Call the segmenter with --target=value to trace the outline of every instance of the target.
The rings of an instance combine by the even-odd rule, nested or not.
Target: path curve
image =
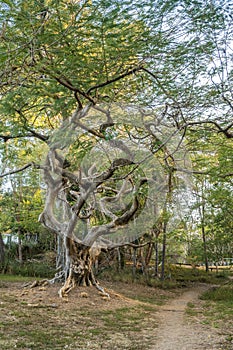
[[[155,343],[150,348],[150,350],[224,350],[221,346],[221,341],[219,334],[217,334],[217,330],[210,327],[193,322],[192,319],[188,320],[185,310],[189,302],[195,302],[203,292],[211,287],[205,284],[201,284],[186,291],[176,298],[161,307],[159,311],[159,319],[160,324],[157,330],[158,336]]]

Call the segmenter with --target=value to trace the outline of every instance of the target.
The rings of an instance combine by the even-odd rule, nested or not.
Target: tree
[[[3,265],[5,260],[5,253],[4,244],[1,232],[0,234],[0,265]]]
[[[8,145],[8,152],[15,151],[15,138],[19,143],[31,140],[35,145],[46,144],[47,157],[42,165],[33,160],[12,171],[9,163],[2,175],[13,174],[33,166],[43,169],[48,190],[45,208],[39,219],[51,230],[64,238],[67,260],[61,275],[67,279],[60,293],[65,294],[75,284],[96,284],[91,268],[94,251],[98,248],[97,243],[122,245],[124,240],[118,240],[128,223],[131,238],[135,238],[135,222],[140,233],[153,224],[152,217],[155,211],[159,212],[167,193],[167,178],[172,171],[177,182],[184,183],[189,167],[184,149],[184,138],[187,128],[201,125],[199,116],[211,108],[204,104],[201,94],[208,95],[210,88],[202,85],[198,88],[198,79],[206,73],[206,67],[212,61],[213,41],[209,35],[211,26],[219,30],[225,25],[222,14],[212,2],[201,6],[198,2],[191,6],[189,2],[171,1],[133,1],[130,5],[126,2],[88,1],[81,2],[65,1],[52,2],[10,1],[2,8],[0,17],[1,39],[0,49],[5,53],[1,56],[1,84],[2,104],[0,112],[2,117],[0,138]],[[229,133],[230,125],[223,126],[207,119],[207,124]],[[183,191],[181,186],[175,193],[180,201]],[[199,35],[204,38],[200,45]],[[136,100],[139,107],[133,107]],[[196,106],[197,97],[200,105]]]

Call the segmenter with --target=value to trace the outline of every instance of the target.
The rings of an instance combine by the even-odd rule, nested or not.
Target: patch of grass
[[[188,283],[181,282],[171,278],[163,281],[159,281],[158,279],[154,285],[154,287],[160,288],[166,290],[170,290],[178,288],[183,288],[188,286]]]
[[[18,275],[0,274],[0,285],[1,287],[1,282],[20,282],[25,283],[23,282],[27,283],[26,282],[34,281],[34,277],[24,276]]]
[[[202,294],[201,298],[202,300],[221,301],[225,303],[230,302],[232,303],[233,301],[233,285],[229,284],[230,285],[225,285],[218,287],[214,287]]]
[[[201,312],[200,308],[196,307],[198,306],[194,304],[195,303],[189,302],[187,304],[186,310],[185,310],[187,315],[190,316],[197,316]]]
[[[108,304],[102,304],[94,306],[91,301],[89,305],[84,306],[73,299],[70,303],[57,303],[57,307],[52,309],[46,309],[49,300],[44,300],[45,304],[35,301],[40,295],[39,291],[35,289],[30,292],[30,297],[36,306],[32,308],[27,301],[21,299],[17,289],[11,290],[9,279],[13,281],[25,282],[29,278],[20,277],[4,276],[8,284],[9,292],[6,290],[0,294],[1,301],[0,306],[1,317],[0,328],[0,349],[9,350],[15,349],[20,350],[40,350],[44,349],[49,350],[75,350],[98,349],[111,350],[115,349],[122,350],[142,350],[149,347],[150,338],[142,339],[141,332],[142,328],[151,328],[151,313],[156,307],[152,304],[142,304],[133,302],[121,307],[114,303],[114,307],[108,308]],[[137,291],[140,299],[140,292],[150,288],[143,288]],[[156,325],[156,319],[153,323],[153,330]],[[131,292],[131,286],[127,289]]]
[[[232,344],[233,336],[232,338],[233,330],[233,310],[232,306],[233,300],[233,282],[227,284],[214,287],[203,293],[200,299],[204,302],[203,307],[202,314],[204,317],[201,324],[207,324],[215,328],[219,328],[219,333],[223,333],[225,336],[225,340],[224,349],[232,349]]]
[[[195,306],[192,302],[188,302],[187,305],[187,307],[192,308],[196,307]]]
[[[186,310],[186,314],[189,316],[196,316],[200,313],[196,310],[191,308],[187,308]]]
[[[187,268],[175,265],[171,265],[167,267],[168,271],[170,271],[171,279],[172,280],[176,281],[179,287],[179,283],[184,286],[189,284],[191,282],[199,282],[203,283],[216,284],[223,283],[228,279],[229,273],[228,271],[223,271],[218,273],[214,272],[206,272],[203,270],[196,268]]]
[[[120,329],[126,331],[127,329],[132,332],[136,332],[140,331],[141,320],[147,315],[148,310],[141,305],[136,307],[128,307],[120,308],[113,310],[106,310],[96,311],[94,310],[90,313],[86,311],[85,315],[91,317],[92,319],[97,317],[102,323],[102,332],[107,330],[116,331],[116,333]],[[90,330],[91,334],[98,332],[99,328],[95,328]],[[87,326],[92,323],[86,322]]]
[[[152,307],[148,305],[148,306],[145,305],[145,307],[152,308],[154,308],[154,305],[163,305],[168,299],[168,297],[164,295],[160,294],[161,295],[149,294],[147,295],[135,295],[131,297],[132,299],[137,300],[144,303],[151,304],[152,306]]]
[[[90,333],[93,335],[97,336],[102,334],[103,332],[102,328],[95,328],[91,330],[90,329]]]

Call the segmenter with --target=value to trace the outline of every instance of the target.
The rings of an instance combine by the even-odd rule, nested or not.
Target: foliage
[[[17,260],[12,260],[8,263],[6,271],[8,275],[12,275],[23,276],[21,277],[47,278],[49,279],[53,277],[55,273],[55,267],[49,264],[45,261],[44,260],[40,261],[36,261],[34,258],[34,261],[29,261],[22,263],[24,264],[19,264]]]

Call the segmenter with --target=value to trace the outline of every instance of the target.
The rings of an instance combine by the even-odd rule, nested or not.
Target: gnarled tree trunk
[[[103,289],[99,286],[97,281],[95,278],[92,267],[94,262],[96,258],[100,253],[100,249],[89,247],[79,243],[73,240],[66,236],[66,255],[68,275],[65,281],[64,286],[60,289],[59,294],[62,298],[72,290],[76,286],[95,286],[104,293]]]

